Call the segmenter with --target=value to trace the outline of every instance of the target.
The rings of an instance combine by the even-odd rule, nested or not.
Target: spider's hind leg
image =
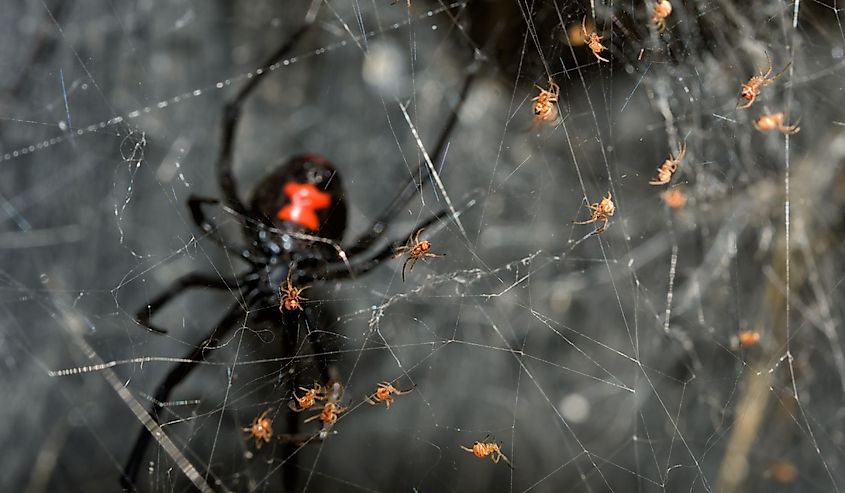
[[[159,415],[163,404],[167,402],[174,388],[188,376],[207,352],[211,350],[206,347],[206,342],[211,339],[222,337],[235,328],[240,326],[239,321],[245,316],[243,306],[239,303],[229,308],[224,316],[212,332],[201,339],[176,367],[172,368],[163,381],[157,388],[148,411],[154,421],[160,423]],[[137,477],[152,435],[145,427],[140,432],[134,443],[133,447],[123,471],[121,482],[124,488],[134,490]],[[247,298],[247,307],[256,295],[253,291]]]

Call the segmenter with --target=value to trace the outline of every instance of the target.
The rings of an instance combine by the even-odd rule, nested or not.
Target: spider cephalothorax
[[[311,237],[339,242],[343,239],[347,218],[342,180],[334,166],[326,159],[316,154],[306,154],[293,157],[277,167],[257,184],[250,198],[249,213],[259,224],[246,224],[245,233],[253,238],[249,249],[256,258],[262,258],[267,265],[261,274],[265,279],[262,288],[276,292],[282,288],[279,298],[280,305],[285,302],[284,289],[293,286],[304,286],[320,276],[315,273],[325,269],[326,265],[337,261],[338,252],[327,242],[310,240]]]

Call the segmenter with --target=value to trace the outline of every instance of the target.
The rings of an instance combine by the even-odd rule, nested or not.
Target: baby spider
[[[290,401],[288,405],[291,410],[295,412],[301,412],[314,406],[319,399],[321,401],[326,399],[327,389],[323,387],[319,384],[315,382],[314,387],[310,389],[303,387],[298,388],[306,393],[302,397],[298,397],[295,392],[293,394],[294,400]]]
[[[756,345],[760,340],[760,333],[756,331],[750,330],[743,330],[737,334],[736,338],[733,345],[736,348],[748,348]]]
[[[763,475],[763,477],[770,477],[779,483],[784,484],[788,484],[794,482],[798,476],[798,470],[796,466],[789,462],[780,460],[771,463]]]
[[[590,224],[599,221],[603,221],[603,225],[596,229],[595,233],[599,234],[606,230],[610,217],[614,215],[615,211],[615,206],[612,200],[611,192],[608,192],[608,195],[602,199],[599,203],[595,203],[588,205],[588,208],[592,210],[590,220],[580,221],[571,221],[575,224]]]
[[[651,23],[654,24],[658,32],[664,32],[666,25],[666,19],[672,12],[672,6],[669,0],[658,0],[654,7],[651,19]]]
[[[665,204],[672,209],[678,210],[683,208],[686,204],[687,198],[683,191],[678,188],[672,188],[665,191],[660,195]]]
[[[338,415],[347,410],[348,406],[344,407],[340,406],[333,401],[329,401],[324,404],[320,413],[310,417],[303,422],[307,423],[319,419],[323,424],[323,429],[325,430],[332,426],[338,420]]]
[[[785,125],[784,122],[785,118],[784,114],[780,112],[772,114],[767,111],[766,114],[759,116],[753,123],[754,127],[761,132],[767,132],[777,130],[784,134],[794,134],[800,132],[800,127],[797,126],[797,123],[792,125]]]
[[[600,55],[601,52],[608,49],[600,42],[603,38],[594,31],[588,32],[586,28],[586,15],[582,21],[582,31],[587,40],[587,44],[597,59],[605,62],[609,62],[609,60],[604,58]]]
[[[741,91],[741,97],[748,101],[746,104],[741,106],[737,105],[738,108],[745,109],[750,107],[761,93],[762,88],[771,84],[785,73],[791,64],[790,62],[775,76],[770,76],[773,69],[771,61],[767,52],[769,67],[767,71],[754,76],[746,83],[742,84]]]
[[[397,389],[389,382],[382,382],[379,383],[375,392],[371,395],[366,397],[367,402],[373,405],[378,405],[384,403],[388,410],[394,399],[392,393],[398,396],[412,392],[414,388],[401,391]]]
[[[466,447],[462,445],[460,447],[464,450],[472,453],[479,458],[484,458],[489,456],[494,463],[498,463],[500,460],[504,460],[512,469],[513,466],[508,459],[502,452],[498,443],[492,442],[482,442],[476,441],[471,448]]]
[[[279,290],[281,301],[279,309],[283,314],[284,311],[303,310],[301,303],[303,301],[307,301],[307,298],[302,297],[300,294],[311,286],[306,286],[299,288],[293,286],[291,278],[293,269],[289,269],[285,287],[279,287]]]
[[[421,227],[407,243],[408,244],[398,247],[394,252],[394,258],[398,258],[407,252],[409,255],[402,268],[402,280],[405,281],[405,271],[406,267],[410,262],[410,270],[412,270],[417,261],[424,260],[428,257],[441,257],[446,255],[444,254],[430,253],[431,243],[427,240],[419,240],[419,237],[423,230]]]
[[[252,420],[252,424],[248,427],[242,428],[242,431],[248,434],[247,439],[254,438],[256,441],[256,449],[261,449],[264,442],[269,443],[273,435],[272,426],[272,419],[265,417],[273,408],[269,408],[260,415]]]
[[[667,183],[671,180],[673,174],[677,169],[677,167],[681,162],[685,156],[686,146],[684,142],[679,145],[679,152],[677,157],[673,157],[671,153],[669,155],[669,159],[665,160],[662,165],[658,169],[657,177],[649,182],[650,185],[663,185]]]
[[[555,104],[558,100],[560,92],[559,86],[550,79],[548,90],[536,86],[540,91],[539,95],[533,98],[532,101],[536,101],[533,105],[534,119],[534,123],[553,122],[558,119],[558,111]]]

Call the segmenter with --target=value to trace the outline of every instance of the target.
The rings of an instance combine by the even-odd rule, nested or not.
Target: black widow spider
[[[235,253],[250,266],[245,273],[231,279],[200,273],[191,273],[180,278],[141,309],[136,316],[138,323],[157,334],[167,332],[153,324],[152,317],[173,299],[191,288],[208,288],[233,291],[240,299],[227,309],[221,319],[166,376],[156,389],[151,400],[150,415],[158,424],[162,407],[176,386],[186,378],[211,349],[208,342],[220,339],[241,324],[246,309],[255,314],[250,324],[265,324],[280,330],[282,361],[293,361],[302,342],[298,340],[301,323],[313,328],[314,312],[306,305],[303,310],[262,309],[280,306],[280,287],[289,280],[296,286],[302,287],[316,280],[335,280],[354,277],[368,272],[393,255],[395,249],[405,243],[405,239],[390,242],[374,252],[370,251],[384,235],[397,212],[422,189],[421,165],[400,188],[387,207],[351,246],[341,247],[347,216],[342,183],[338,172],[330,162],[315,153],[290,158],[261,180],[254,189],[248,206],[241,201],[232,167],[235,135],[243,104],[274,65],[282,60],[306,33],[313,20],[312,16],[278,48],[225,106],[221,126],[221,146],[216,164],[217,179],[223,195],[223,209],[241,218],[247,247],[232,247],[220,233],[215,223],[206,216],[202,206],[219,203],[218,199],[190,196],[188,204],[194,222],[213,242]],[[147,429],[141,429],[127,461],[121,481],[125,488],[133,489],[151,437]],[[437,162],[442,156],[476,71],[472,67],[465,80],[458,99],[439,138],[430,160]],[[296,487],[299,469],[296,464],[296,444],[286,443],[283,450],[287,467],[282,472],[284,486],[288,491]],[[321,341],[309,333],[306,337],[311,345],[322,383],[331,381]],[[288,436],[297,436],[299,420],[289,412],[285,430]],[[445,217],[447,211],[441,211],[416,226],[405,237]],[[302,384],[294,371],[287,384],[290,395]]]

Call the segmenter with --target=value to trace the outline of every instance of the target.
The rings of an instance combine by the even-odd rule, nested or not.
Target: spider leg
[[[781,77],[789,68],[793,62],[789,62],[781,71],[774,76],[770,78],[768,78],[769,84],[775,81]],[[772,71],[770,70],[769,74]]]
[[[188,205],[194,222],[200,229],[206,233],[208,237],[228,251],[233,251],[237,252],[239,256],[248,262],[254,264],[256,260],[248,249],[229,245],[220,233],[218,226],[208,218],[202,208],[203,204],[218,204],[220,200],[213,198],[202,197],[191,195],[188,200]]]
[[[296,401],[289,401],[288,406],[291,411],[298,413],[303,411],[307,409],[304,408],[298,408],[296,403],[294,402]]]
[[[765,74],[761,74],[765,80],[772,73],[773,69],[773,65],[770,56],[766,50],[765,53],[767,60],[768,64],[768,68]]]
[[[222,191],[225,204],[237,213],[246,215],[248,211],[237,191],[237,183],[232,168],[236,129],[244,103],[260,82],[270,71],[270,67],[282,60],[308,31],[316,15],[316,11],[309,11],[304,22],[262,65],[262,70],[258,72],[244,84],[233,99],[226,103],[220,129],[221,135],[221,145],[216,164],[217,179]],[[157,389],[151,409],[151,415],[157,421],[160,404],[166,400],[175,386],[185,379],[195,367],[197,359],[202,357],[204,350],[203,344],[199,343],[186,357],[190,362],[181,363],[171,370],[164,381]],[[142,430],[135,442],[124,470],[121,480],[125,488],[132,489],[151,436],[146,430]],[[243,307],[239,303],[230,308],[209,337],[219,337],[231,331],[237,324],[239,317],[243,317]],[[199,206],[203,203],[200,199],[191,210],[200,228],[206,231],[209,226],[213,227],[213,223],[205,219]],[[158,301],[157,309],[176,295],[182,289],[177,289],[172,293]],[[255,301],[257,292],[253,290],[247,297],[247,307]],[[150,307],[148,316],[152,315],[152,307]],[[194,214],[194,207],[199,214]]]
[[[402,281],[405,282],[405,274],[407,264],[416,258],[410,257],[403,263],[402,270]],[[415,262],[411,264],[411,269],[412,269]]]
[[[257,278],[250,276],[239,279],[232,279],[228,280],[201,273],[190,273],[175,280],[170,286],[137,312],[135,318],[139,324],[153,332],[166,335],[167,330],[156,326],[151,322],[152,317],[161,309],[179,295],[191,288],[205,287],[220,290],[236,290],[241,283],[249,283]]]
[[[165,379],[157,388],[154,394],[149,411],[152,418],[158,423],[161,405],[167,401],[173,389],[187,377],[206,352],[206,341],[223,336],[235,328],[244,316],[244,307],[238,303],[231,306],[212,332],[202,339],[183,359],[185,360],[170,370]],[[133,447],[123,471],[121,482],[124,488],[135,490],[134,485],[142,462],[152,436],[145,427],[140,432],[134,443]],[[247,298],[249,306],[256,296],[257,291],[253,290]]]
[[[507,457],[500,451],[499,452],[499,457],[508,465],[511,470],[515,469],[513,465]]]
[[[395,389],[394,392],[397,395],[402,395],[407,394],[415,390],[416,385],[414,385],[414,386],[406,390],[401,390]]]
[[[386,259],[391,257],[398,248],[404,245],[404,239],[390,243],[372,255],[369,259],[351,262],[351,271],[344,262],[339,261],[329,264],[323,274],[318,274],[318,278],[329,280],[334,279],[353,277],[367,273],[377,266]],[[442,210],[416,227],[419,228],[425,228],[445,217],[450,212],[447,210]],[[463,211],[458,210],[459,214]]]
[[[413,197],[421,191],[424,182],[420,175],[425,167],[421,164],[400,188],[396,196],[392,199],[384,210],[372,223],[364,234],[359,237],[347,251],[350,257],[358,254],[370,248],[375,242],[379,240],[387,229],[388,225],[400,210],[404,204],[408,203]],[[434,164],[441,160],[449,142],[449,138],[457,123],[459,115],[476,75],[475,70],[468,75],[460,92],[458,102],[451,112],[446,124],[441,132],[433,153],[430,157]]]
[[[739,109],[746,109],[750,107],[754,102],[756,98],[757,97],[752,95],[752,98],[744,105],[740,106],[738,102],[737,107]]]
[[[299,334],[297,317],[285,315],[282,327],[287,328],[282,333],[281,341],[282,349],[282,361],[291,361],[290,365],[295,365],[295,357],[297,353]],[[284,485],[284,491],[294,491],[298,480],[298,459],[296,452],[298,448],[295,444],[282,444],[282,452],[285,458],[285,466],[282,470],[282,481]],[[299,422],[296,414],[287,414],[284,433],[291,436],[297,435],[299,431]],[[294,394],[299,385],[297,372],[294,372],[288,382],[290,393]],[[306,319],[308,325],[312,325],[309,313],[307,312],[303,315]]]
[[[295,32],[261,65],[262,70],[258,72],[243,85],[234,98],[226,103],[221,128],[221,146],[216,164],[217,176],[226,205],[240,214],[247,214],[247,208],[239,196],[237,189],[237,182],[232,169],[235,136],[243,105],[245,101],[270,71],[270,67],[281,61],[308,31],[314,19],[315,13],[309,12],[302,26]]]

